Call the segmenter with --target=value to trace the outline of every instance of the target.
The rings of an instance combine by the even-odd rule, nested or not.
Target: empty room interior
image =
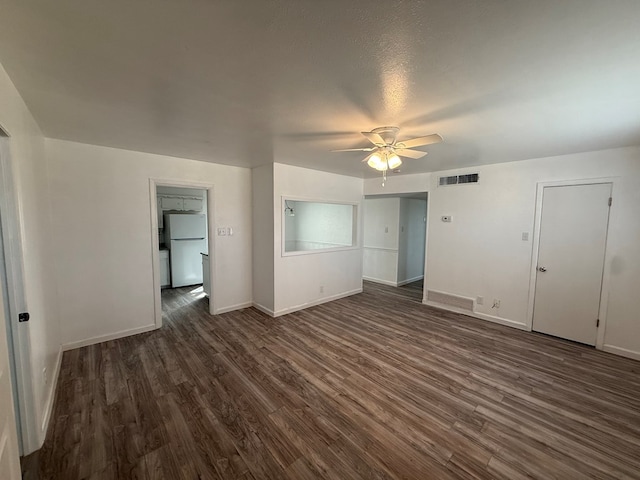
[[[86,1],[4,0],[0,18],[0,479],[526,479],[640,478],[640,187],[640,2],[578,0],[522,2],[497,0],[334,0]]]

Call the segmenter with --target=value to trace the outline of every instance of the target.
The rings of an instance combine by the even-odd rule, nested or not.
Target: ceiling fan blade
[[[437,134],[433,134],[431,135],[425,136],[399,142],[395,143],[397,148],[410,148],[432,144],[441,142],[443,140],[441,136]]]
[[[331,152],[341,152],[360,151],[369,152],[374,150],[375,148],[376,147],[371,147],[369,148],[363,148],[345,149],[331,150]]]
[[[382,146],[387,145],[385,141],[378,133],[374,132],[362,132],[360,133],[364,136],[375,145],[378,146]]]
[[[418,159],[423,157],[427,155],[427,152],[402,148],[403,149],[397,149],[396,152],[397,155],[402,156],[408,157],[414,159]]]

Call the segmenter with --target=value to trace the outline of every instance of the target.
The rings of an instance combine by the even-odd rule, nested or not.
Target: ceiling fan
[[[360,132],[375,146],[363,148],[333,150],[333,152],[359,151],[366,152],[372,152],[361,161],[366,163],[371,167],[382,172],[385,179],[387,170],[397,170],[402,164],[401,156],[416,159],[426,156],[427,152],[412,149],[412,148],[441,142],[443,140],[440,135],[434,134],[402,141],[397,141],[397,135],[399,131],[399,127],[389,126],[375,128],[369,132]]]

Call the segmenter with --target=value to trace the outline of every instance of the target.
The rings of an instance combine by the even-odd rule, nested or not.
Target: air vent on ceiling
[[[449,176],[439,177],[439,186],[457,185],[462,184],[478,183],[479,179],[479,173],[472,173],[474,174],[469,174]]]

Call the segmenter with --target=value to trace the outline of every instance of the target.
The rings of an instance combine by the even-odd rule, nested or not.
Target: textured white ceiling
[[[383,125],[400,125],[400,139],[440,132],[446,142],[425,148],[430,154],[419,160],[406,160],[402,173],[414,173],[614,147],[640,143],[640,2],[636,0],[510,0],[436,0],[432,1],[368,0],[180,0],[3,0],[0,18],[0,60],[48,137],[243,166],[255,166],[274,161],[356,176],[377,175],[360,161],[360,153],[329,153],[333,149],[368,145],[357,132]]]

